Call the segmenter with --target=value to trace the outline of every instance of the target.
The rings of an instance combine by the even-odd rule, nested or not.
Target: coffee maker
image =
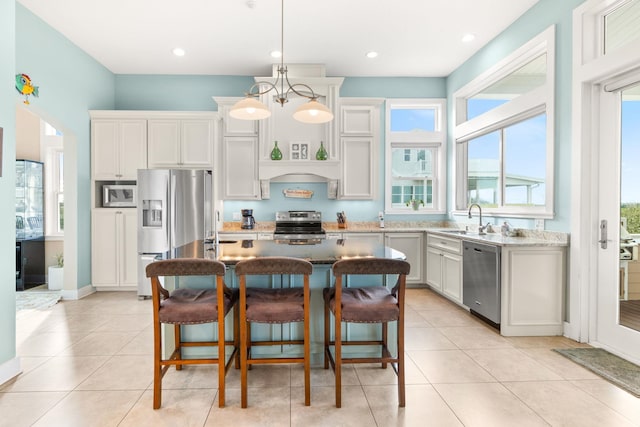
[[[242,209],[241,211],[242,215],[242,219],[241,228],[244,229],[253,229],[255,224],[255,220],[253,216],[253,210],[251,209]]]

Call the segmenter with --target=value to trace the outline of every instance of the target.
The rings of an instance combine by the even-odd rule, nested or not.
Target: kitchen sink
[[[470,234],[468,231],[464,230],[441,230],[442,232],[452,234],[462,234],[462,235],[466,234]]]

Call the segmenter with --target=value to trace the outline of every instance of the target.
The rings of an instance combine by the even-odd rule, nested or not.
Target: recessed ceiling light
[[[472,41],[475,39],[475,35],[470,33],[466,34],[462,37],[462,42],[463,42],[467,43]]]
[[[185,55],[185,50],[181,48],[174,48],[172,51],[175,56],[177,56],[181,57]]]
[[[278,51],[273,51],[270,53],[271,57],[276,58],[280,58],[282,56],[282,52]]]
[[[369,58],[376,58],[378,56],[378,52],[372,51],[370,51],[366,53],[366,57]]]

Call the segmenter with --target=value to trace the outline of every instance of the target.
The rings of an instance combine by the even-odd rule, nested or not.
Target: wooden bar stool
[[[332,270],[335,277],[335,287],[323,289],[324,311],[325,370],[331,364],[335,377],[336,407],[341,408],[341,366],[346,363],[382,363],[382,368],[386,368],[387,363],[391,363],[398,378],[399,407],[405,407],[404,337],[404,305],[406,278],[410,271],[410,264],[402,260],[375,258],[360,258],[339,261],[333,264]],[[348,341],[343,339],[342,323],[381,323],[381,340],[352,340]],[[376,283],[365,287],[344,287],[346,282],[343,278],[350,275],[381,275],[384,284],[385,275],[398,275],[395,286],[391,290]],[[380,357],[343,357],[342,349],[344,345],[372,346],[377,345],[381,347]],[[397,321],[397,356],[393,357],[387,348],[388,323],[392,321]],[[330,313],[334,313],[335,319],[334,340],[330,340]],[[331,351],[331,347],[334,347],[335,358]]]
[[[154,346],[154,391],[153,408],[158,409],[161,405],[161,388],[162,378],[170,366],[174,365],[180,371],[183,365],[200,364],[218,364],[219,407],[224,407],[225,399],[225,376],[233,360],[238,358],[238,311],[237,307],[239,292],[228,288],[224,282],[225,266],[222,262],[206,259],[184,259],[159,260],[146,266],[146,274],[151,280],[153,306]],[[179,288],[170,293],[161,284],[160,277],[173,277],[189,276],[215,276],[215,289],[199,289]],[[181,326],[218,322],[218,341],[183,342],[181,336]],[[162,359],[162,339],[161,326],[163,324],[174,324],[175,350],[168,359]],[[212,346],[218,348],[218,357],[182,359],[182,347],[203,347]],[[234,308],[234,341],[225,341],[225,318],[232,308]],[[233,345],[233,350],[227,364],[225,358],[225,345]]]
[[[235,269],[236,274],[239,278],[240,300],[240,355],[241,377],[241,408],[247,408],[247,371],[250,366],[256,364],[291,363],[304,363],[305,389],[305,405],[310,406],[310,300],[309,277],[312,272],[312,263],[301,259],[284,257],[263,257],[237,262]],[[250,325],[252,322],[274,324],[281,324],[295,322],[304,322],[304,334],[303,339],[294,339],[271,341],[252,341]],[[260,275],[303,275],[303,286],[286,288],[247,287],[247,276],[257,276]],[[276,345],[304,345],[304,357],[253,357],[250,350],[254,346],[273,346]]]

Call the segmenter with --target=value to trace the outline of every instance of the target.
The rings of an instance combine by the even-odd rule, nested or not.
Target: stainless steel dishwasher
[[[500,274],[500,247],[467,241],[463,241],[463,304],[469,308],[473,314],[479,315],[495,327],[499,328],[500,321],[501,297]]]

